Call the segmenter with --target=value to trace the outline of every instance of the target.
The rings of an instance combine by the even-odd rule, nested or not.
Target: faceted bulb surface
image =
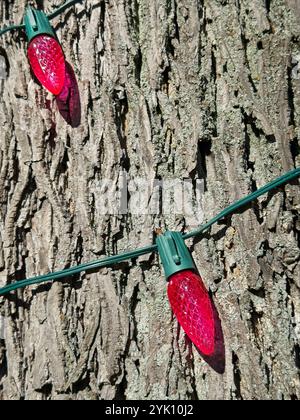
[[[213,355],[215,346],[215,330],[213,310],[209,295],[200,276],[190,270],[186,270],[175,274],[170,278],[168,285],[168,296],[171,307],[179,323],[185,332],[198,349],[205,355]]]
[[[50,92],[55,95],[59,95],[64,87],[65,77],[65,58],[61,47],[57,40],[50,36],[46,35],[39,35],[33,38],[28,47],[28,58],[33,71],[40,83]]]

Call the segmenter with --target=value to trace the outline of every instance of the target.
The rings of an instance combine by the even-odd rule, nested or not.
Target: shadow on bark
[[[65,84],[63,89],[61,93],[56,97],[56,101],[59,111],[61,115],[64,119],[72,128],[76,128],[80,125],[81,121],[81,104],[79,90],[77,81],[76,76],[72,67],[67,61],[66,63],[66,73]]]
[[[215,349],[214,353],[210,356],[205,355],[202,353],[195,347],[198,352],[208,365],[219,374],[224,374],[226,361],[225,356],[225,352],[224,337],[222,329],[221,321],[216,307],[212,299],[211,298],[211,303],[213,311],[215,327]]]

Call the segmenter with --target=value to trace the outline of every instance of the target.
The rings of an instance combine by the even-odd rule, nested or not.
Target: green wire
[[[48,15],[48,19],[51,20],[56,17],[62,13],[68,8],[74,5],[79,2],[82,2],[82,0],[69,0],[53,12]]]
[[[151,245],[145,247],[108,257],[88,263],[83,264],[67,269],[61,271],[19,281],[8,285],[0,289],[0,296],[4,295],[12,291],[23,288],[30,285],[43,283],[49,281],[54,281],[74,275],[79,273],[97,269],[103,267],[105,267],[129,260],[157,251],[157,245]],[[229,215],[240,209],[259,197],[279,187],[296,178],[300,177],[300,168],[298,168],[281,176],[253,193],[234,203],[222,211],[208,222],[192,232],[183,235],[183,239],[185,240],[199,236],[206,230],[214,224]]]
[[[214,224],[241,208],[245,206],[259,197],[263,195],[296,178],[300,177],[300,167],[283,175],[272,181],[256,191],[245,197],[237,201],[231,205],[226,208],[208,222],[197,229],[191,232],[184,235],[183,238],[186,240],[190,238],[198,236],[202,234],[206,230]]]
[[[0,31],[0,36],[1,36],[6,33],[13,30],[24,29],[25,29],[25,25],[23,24],[21,25],[13,25],[6,27],[1,30]]]
[[[53,12],[48,15],[47,16],[49,20],[51,20],[56,17],[60,15],[62,13],[68,8],[74,5],[79,2],[82,2],[82,0],[69,0],[59,7]],[[13,25],[6,27],[1,30],[0,31],[0,36],[1,36],[8,32],[15,30],[25,29],[25,25],[23,24],[19,25]]]
[[[52,281],[68,277],[85,271],[89,271],[95,269],[116,264],[124,261],[136,258],[143,255],[151,253],[157,250],[157,245],[152,245],[154,246],[149,246],[132,251],[108,257],[88,263],[83,264],[67,269],[61,271],[40,276],[33,278],[23,280],[6,286],[0,289],[0,296],[12,291],[25,287],[29,285],[42,283],[48,281]]]

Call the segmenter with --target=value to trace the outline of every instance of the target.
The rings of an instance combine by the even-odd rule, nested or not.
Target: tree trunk
[[[1,209],[0,222],[0,285],[60,269],[152,243],[155,227],[188,232],[194,225],[182,214],[104,214],[99,210],[107,205],[103,180],[111,180],[110,189],[117,194],[122,173],[132,181],[145,178],[153,187],[158,180],[200,179],[204,182],[203,209],[205,221],[234,201],[300,164],[299,146],[300,108],[298,65],[300,50],[300,6],[297,0],[86,0],[64,13],[53,22],[69,63],[73,67],[78,83],[81,105],[81,124],[66,121],[59,112],[59,104],[33,79],[26,56],[26,40],[23,33],[8,34],[0,39],[0,53],[7,63],[7,78],[0,81],[0,125],[1,129],[0,180]],[[166,284],[158,256],[153,254],[136,260],[61,281],[27,288],[0,299],[3,328],[0,344],[0,399],[298,399],[300,395],[300,316],[299,185],[295,182],[258,200],[247,208],[216,226],[200,240],[190,241],[194,258],[216,305],[223,329],[226,365],[222,374],[202,358],[186,338],[171,313],[166,293]],[[6,0],[0,4],[0,25],[21,22],[26,3],[35,4],[49,12],[63,0],[29,2]]]

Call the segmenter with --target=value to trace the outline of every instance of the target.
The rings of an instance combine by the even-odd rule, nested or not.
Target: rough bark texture
[[[147,244],[152,241],[154,227],[160,225],[175,230],[190,229],[183,218],[154,216],[146,222],[144,217],[99,215],[96,210],[101,201],[100,179],[110,178],[117,182],[121,168],[131,178],[202,178],[205,182],[204,209],[206,220],[233,201],[300,164],[299,149],[300,111],[299,80],[294,77],[292,57],[300,53],[300,6],[297,0],[87,0],[56,19],[55,25],[68,61],[73,66],[78,82],[82,106],[81,126],[72,129],[62,118],[53,99],[32,78],[26,56],[26,40],[22,34],[7,35],[0,40],[0,53],[8,59],[8,78],[0,82],[0,190],[1,202],[0,225],[0,285],[95,259],[108,254]],[[296,399],[300,397],[300,315],[299,186],[295,183],[260,199],[247,209],[212,229],[211,234],[193,244],[193,254],[218,310],[224,334],[226,366],[224,375],[217,374],[187,342],[171,314],[165,291],[166,285],[157,256],[148,256],[132,262],[53,284],[29,288],[0,300],[1,313],[5,320],[5,340],[0,340],[0,399],[180,399]],[[31,2],[7,0],[0,3],[0,25],[20,22],[27,2],[51,11],[61,0]]]

